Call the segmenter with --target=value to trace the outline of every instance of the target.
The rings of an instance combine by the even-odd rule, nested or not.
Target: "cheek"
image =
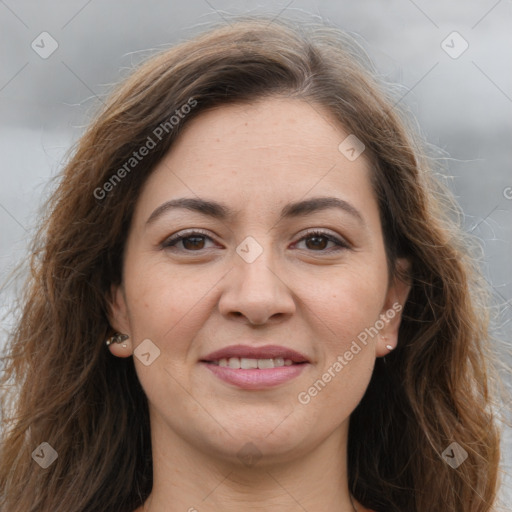
[[[319,326],[326,335],[327,347],[332,350],[345,350],[358,335],[377,321],[385,298],[387,283],[387,278],[383,273],[378,265],[364,265],[341,268],[329,274],[329,279],[310,283],[310,292],[306,294],[308,306],[315,313]]]
[[[176,368],[188,358],[192,360],[196,355],[189,351],[198,332],[206,326],[215,306],[212,302],[217,295],[216,291],[220,280],[225,272],[199,271],[197,267],[172,265],[167,260],[155,262],[143,254],[127,262],[125,287],[128,300],[130,319],[133,336],[136,344],[149,337],[161,350],[161,362]]]
[[[144,339],[150,339],[159,349],[159,356],[148,367],[134,357],[137,374],[140,382],[151,403],[165,403],[170,400],[184,409],[189,406],[190,398],[183,390],[183,386],[187,387],[186,362],[189,355],[190,342],[194,337],[201,325],[197,315],[201,312],[201,300],[205,292],[204,285],[199,280],[183,275],[183,271],[176,267],[172,268],[167,262],[155,262],[143,253],[126,261],[125,270],[125,287],[128,303],[132,332],[136,348]]]
[[[333,428],[353,411],[364,395],[372,375],[375,362],[375,352],[373,347],[377,338],[371,329],[379,318],[385,293],[385,281],[376,281],[376,274],[369,272],[365,274],[347,271],[339,274],[310,295],[308,307],[315,313],[309,317],[316,325],[312,328],[316,335],[312,343],[318,358],[318,366],[306,387],[300,390],[301,394],[297,396],[299,403],[305,406],[305,413],[317,418],[325,429]]]

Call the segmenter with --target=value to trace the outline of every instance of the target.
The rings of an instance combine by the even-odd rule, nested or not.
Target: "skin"
[[[171,150],[150,175],[137,202],[127,241],[121,286],[113,288],[111,325],[130,336],[125,345],[113,344],[110,349],[117,357],[130,357],[141,342],[149,338],[161,353],[148,367],[134,356],[137,373],[149,401],[153,449],[154,485],[150,498],[137,512],[268,510],[286,512],[300,509],[330,512],[353,511],[347,484],[346,453],[349,418],[369,384],[376,358],[390,353],[386,345],[396,346],[400,314],[396,314],[338,373],[307,405],[297,399],[345,353],[359,334],[372,325],[396,303],[404,305],[410,286],[400,281],[389,282],[385,250],[377,203],[370,183],[369,166],[364,154],[350,162],[337,148],[349,133],[322,108],[297,99],[268,98],[248,105],[232,105],[205,112],[188,124]],[[210,352],[236,343],[284,345],[305,354],[311,362],[298,377],[267,390],[244,390],[222,381],[198,362]],[[184,209],[169,210],[147,225],[147,219],[163,202],[182,197],[198,198],[221,202],[238,212],[233,218],[222,220]],[[280,209],[288,203],[320,196],[338,197],[359,211],[362,221],[343,210],[333,208],[279,221]],[[250,235],[264,251],[254,262],[248,263],[235,252],[238,245]],[[205,230],[207,237],[162,248],[162,243],[174,234],[190,228]],[[305,237],[312,227],[349,243],[349,248],[340,247],[324,238]],[[258,456],[249,464],[236,455],[250,441]]]

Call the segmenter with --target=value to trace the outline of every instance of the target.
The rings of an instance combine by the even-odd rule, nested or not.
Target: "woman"
[[[122,511],[131,512],[259,510],[418,512],[437,510],[473,512],[492,511],[497,488],[499,437],[492,410],[491,375],[482,284],[459,227],[448,216],[455,203],[435,179],[419,143],[397,111],[396,99],[382,90],[368,61],[346,36],[326,27],[309,31],[266,19],[247,19],[213,30],[160,54],[143,64],[115,93],[78,143],[35,241],[31,275],[22,315],[10,343],[3,384],[15,384],[12,392],[3,394],[5,419],[0,476],[2,511]]]

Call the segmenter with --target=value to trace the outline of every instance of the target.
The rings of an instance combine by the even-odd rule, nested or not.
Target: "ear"
[[[380,315],[380,319],[384,324],[383,328],[379,330],[379,335],[376,346],[376,356],[381,357],[385,356],[398,345],[398,333],[405,304],[411,288],[411,279],[408,277],[411,265],[409,261],[403,258],[397,259],[397,273],[389,285],[383,308]]]
[[[108,299],[109,311],[108,316],[110,325],[115,331],[123,334],[127,334],[130,337],[121,344],[117,343],[113,343],[108,346],[109,350],[114,356],[121,357],[128,357],[132,355],[133,351],[133,341],[131,337],[131,331],[128,311],[125,293],[122,284],[117,285],[112,285],[109,300]]]

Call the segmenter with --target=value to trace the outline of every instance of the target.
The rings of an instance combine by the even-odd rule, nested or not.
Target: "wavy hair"
[[[436,175],[435,164],[418,134],[399,107],[399,97],[381,81],[365,53],[352,38],[332,27],[276,21],[265,18],[243,18],[223,27],[216,27],[149,58],[118,86],[72,150],[33,242],[31,264],[17,322],[8,340],[2,378],[2,426],[0,452],[0,508],[10,512],[131,512],[145,501],[152,488],[152,461],[148,404],[131,359],[114,358],[103,343],[111,333],[108,319],[111,285],[121,282],[124,245],[141,187],[187,123],[208,109],[275,96],[293,97],[327,109],[344,128],[364,142],[382,222],[390,275],[397,275],[397,257],[409,258],[412,289],[404,308],[397,349],[384,358],[378,358],[366,394],[351,415],[348,442],[349,489],[360,503],[379,512],[485,512],[493,510],[498,484],[500,435],[493,406],[495,398],[491,384],[498,378],[493,362],[489,333],[488,294],[460,219],[460,211],[449,192]],[[50,467],[42,470],[30,456],[43,441],[49,443],[59,455]],[[441,454],[454,441],[468,453],[468,458],[455,470],[446,463]],[[151,139],[155,144],[142,159],[130,160]]]

